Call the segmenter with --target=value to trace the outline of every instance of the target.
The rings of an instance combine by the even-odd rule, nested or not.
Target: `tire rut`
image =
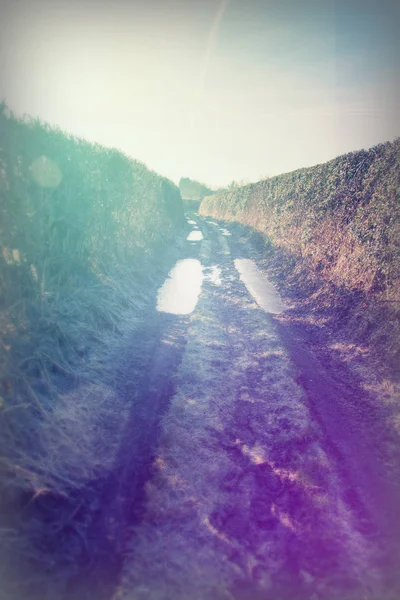
[[[386,585],[376,567],[377,555],[373,541],[360,531],[356,507],[349,507],[335,460],[324,445],[324,432],[310,410],[308,400],[290,355],[282,341],[277,323],[256,305],[239,278],[218,228],[195,216],[204,235],[200,253],[201,263],[208,268],[217,265],[221,270],[221,285],[205,280],[197,307],[189,318],[188,337],[176,379],[176,391],[162,420],[152,467],[153,476],[145,484],[146,499],[142,519],[131,530],[123,576],[113,600],[240,600],[307,600],[349,600],[389,598]]]

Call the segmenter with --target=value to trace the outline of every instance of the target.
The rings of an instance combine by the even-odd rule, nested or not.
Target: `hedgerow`
[[[320,165],[301,169],[241,187],[233,186],[203,200],[200,209],[200,214],[239,222],[261,232],[273,247],[279,248],[292,263],[334,286],[338,292],[359,293],[367,304],[389,303],[395,326],[398,330],[398,311],[400,307],[400,204],[399,200],[400,178],[400,138],[394,141],[378,145],[368,150],[352,152]],[[399,352],[400,335],[391,335],[392,353]]]
[[[0,112],[0,466],[2,480],[0,508],[48,494],[64,498],[108,472],[115,458],[127,409],[115,393],[115,366],[110,359],[126,333],[132,333],[148,300],[148,289],[159,259],[185,221],[180,193],[175,185],[119,151],[78,139],[37,120],[16,118],[3,103]],[[8,525],[3,531],[22,541]]]

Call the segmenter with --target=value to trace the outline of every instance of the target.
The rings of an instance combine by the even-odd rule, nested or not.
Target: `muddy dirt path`
[[[362,426],[363,413],[354,410],[353,392],[326,369],[299,336],[282,323],[279,317],[260,308],[239,276],[234,260],[250,258],[247,248],[216,223],[191,215],[203,237],[195,235],[187,243],[204,268],[201,294],[192,314],[168,316],[176,335],[162,339],[161,361],[168,366],[168,349],[179,358],[179,364],[173,363],[173,393],[163,410],[158,437],[142,492],[143,511],[127,535],[126,557],[120,584],[112,600],[396,600],[400,593],[397,575],[400,504],[376,457],[370,428]],[[148,392],[150,402],[172,378],[155,367],[152,387]],[[153,406],[165,405],[162,393]]]

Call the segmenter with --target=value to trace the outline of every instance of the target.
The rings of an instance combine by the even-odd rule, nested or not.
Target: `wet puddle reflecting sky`
[[[190,232],[187,238],[188,241],[200,241],[203,239],[203,235],[201,231],[199,230],[194,230]]]
[[[203,268],[199,260],[195,259],[185,259],[177,262],[164,283],[159,290],[157,302],[157,310],[160,312],[166,312],[171,314],[184,315],[190,314],[194,309],[197,303],[201,290],[203,279],[204,279]]]
[[[259,306],[267,312],[274,314],[281,314],[286,308],[274,286],[270,283],[257,267],[254,261],[249,259],[235,259],[234,264],[240,275],[240,278],[244,283],[247,289]]]

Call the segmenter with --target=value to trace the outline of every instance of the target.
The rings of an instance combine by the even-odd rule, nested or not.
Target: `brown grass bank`
[[[0,499],[1,592],[9,599],[20,600],[37,584],[36,578],[28,579],[24,569],[31,566],[31,575],[39,566],[61,582],[58,592],[49,586],[48,598],[60,597],[66,569],[72,575],[91,559],[85,536],[99,498],[99,482],[106,480],[114,465],[129,410],[125,398],[117,393],[116,374],[121,358],[121,349],[140,347],[142,340],[135,336],[142,323],[164,271],[168,268],[170,250],[180,229],[185,223],[181,196],[176,186],[120,152],[75,138],[38,121],[15,118],[3,104],[0,113],[0,471],[1,478]],[[58,573],[60,555],[65,568]]]
[[[200,214],[240,223],[261,234],[269,249],[279,260],[282,278],[293,286],[298,294],[313,296],[315,302],[308,307],[312,309],[322,305],[330,312],[337,328],[344,326],[351,330],[355,339],[368,345],[385,361],[397,369],[400,363],[400,155],[400,138],[369,149],[350,153],[320,165],[295,171],[241,187],[233,186],[203,200],[200,209]]]

